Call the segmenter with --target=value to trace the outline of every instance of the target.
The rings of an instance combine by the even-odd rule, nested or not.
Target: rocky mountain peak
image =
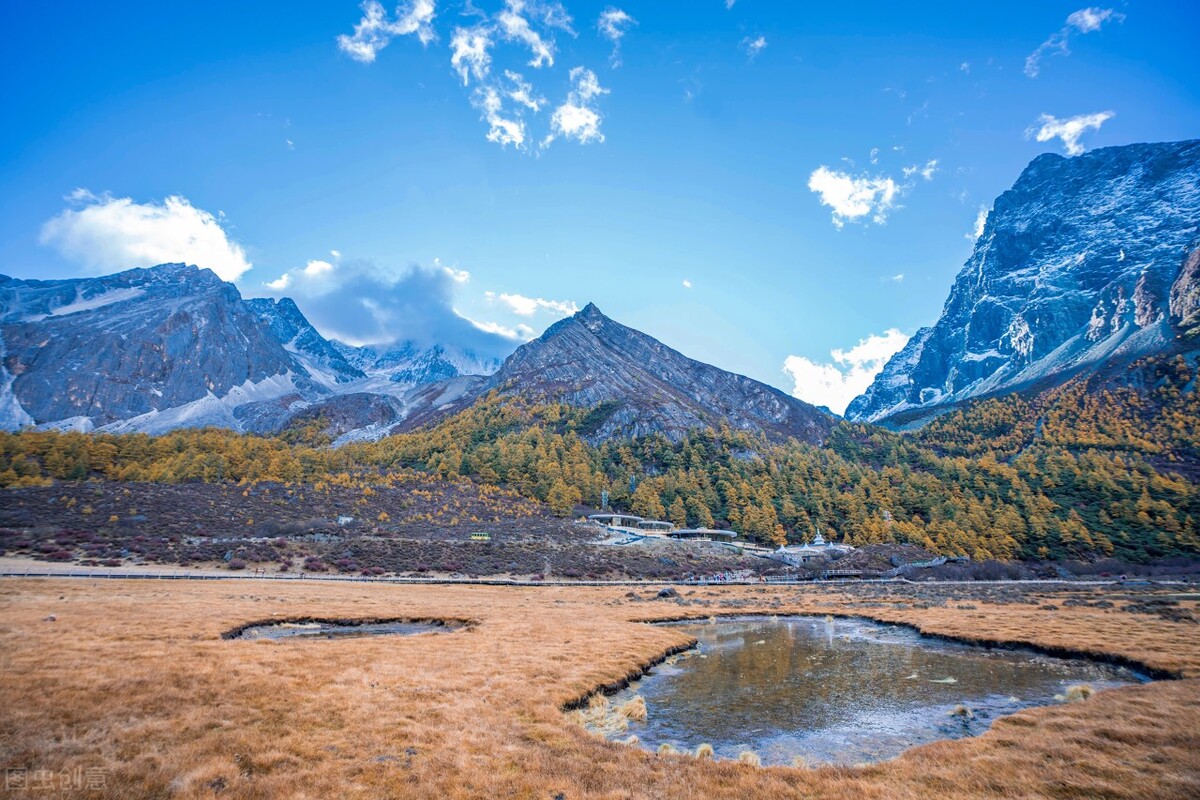
[[[967,399],[1059,380],[1113,359],[1130,359],[1169,348],[1176,337],[1170,322],[1169,297],[1200,228],[1200,140],[1103,148],[1070,158],[1047,154],[1034,158],[1010,189],[997,198],[973,253],[956,279],[937,323],[919,331],[847,410],[847,418],[874,422],[902,413],[915,416]]]
[[[481,394],[493,389],[537,402],[556,401],[579,407],[604,408],[604,414],[587,436],[596,441],[661,433],[673,439],[682,438],[689,429],[726,426],[765,434],[774,439],[795,438],[813,443],[823,441],[834,423],[830,415],[762,383],[690,359],[648,335],[609,319],[591,302],[576,314],[552,325],[540,338],[521,346],[479,390]]]

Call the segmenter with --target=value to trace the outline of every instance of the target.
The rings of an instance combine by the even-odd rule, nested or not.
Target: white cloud
[[[914,165],[901,168],[905,178],[909,178],[918,175],[927,181],[931,180],[937,169],[938,163],[937,159],[930,159],[924,166],[918,165]]]
[[[592,142],[603,142],[605,137],[600,131],[601,117],[593,101],[600,96],[610,91],[600,86],[594,72],[583,67],[575,67],[570,72],[570,77],[573,87],[566,102],[556,108],[551,118],[551,133],[541,142],[544,148],[557,138],[573,139],[581,144]]]
[[[546,102],[545,98],[536,94],[531,84],[525,81],[521,75],[512,71],[506,70],[505,76],[511,84],[507,92],[507,96],[516,103],[537,113]]]
[[[1024,68],[1025,75],[1031,78],[1037,77],[1040,72],[1042,55],[1047,54],[1070,55],[1069,42],[1073,34],[1086,34],[1099,30],[1105,22],[1112,21],[1123,22],[1125,15],[1112,9],[1102,9],[1095,7],[1089,7],[1074,12],[1069,15],[1064,26],[1045,40],[1036,50],[1027,57]]]
[[[517,149],[523,148],[526,137],[525,122],[519,117],[505,116],[501,95],[495,87],[490,86],[476,90],[473,102],[483,112],[483,116],[489,126],[489,131],[486,137],[488,141],[497,143],[504,147],[511,144]]]
[[[840,415],[852,400],[866,390],[890,357],[904,347],[910,337],[895,329],[890,329],[882,335],[870,335],[848,350],[835,349],[831,351],[832,363],[819,363],[801,356],[788,356],[782,370],[793,378],[794,385],[792,395],[815,405],[824,405]]]
[[[1125,16],[1111,9],[1101,9],[1094,7],[1090,7],[1071,13],[1067,19],[1067,27],[1073,27],[1082,33],[1089,33],[1100,29],[1103,23],[1111,19],[1123,21]]]
[[[981,206],[978,211],[973,227],[972,231],[965,235],[967,239],[974,241],[979,239],[983,234],[989,212],[986,207]]]
[[[821,203],[833,209],[833,223],[840,228],[848,220],[853,221],[869,215],[876,224],[884,222],[887,214],[894,206],[901,188],[891,177],[865,175],[858,177],[821,166],[810,175],[807,188],[819,195]]]
[[[262,285],[262,293],[279,297],[285,294],[294,298],[305,314],[323,335],[354,345],[412,341],[423,345],[434,344],[461,346],[486,356],[505,356],[519,337],[495,331],[467,319],[454,308],[455,295],[465,286],[468,273],[437,264],[396,269],[381,267],[366,261],[330,262],[317,259],[286,272],[277,279]]]
[[[334,249],[329,252],[331,256],[336,259],[341,258],[341,253],[338,249]]]
[[[491,61],[489,50],[493,44],[487,28],[480,26],[469,28],[456,28],[451,39],[451,48],[452,52],[451,63],[461,78],[464,86],[468,86],[471,76],[480,81],[487,77]]]
[[[597,22],[597,26],[602,36],[613,42],[613,49],[609,59],[613,68],[620,66],[620,48],[621,40],[629,28],[637,24],[636,20],[624,10],[609,5],[601,14]]]
[[[725,0],[725,6],[727,10],[731,10],[734,6],[737,0]]]
[[[534,30],[525,14],[527,8],[541,17],[542,22],[552,27],[558,27],[569,30],[571,20],[561,6],[556,4],[529,4],[522,0],[505,0],[505,8],[496,15],[499,33],[507,40],[522,43],[528,47],[533,56],[528,63],[531,67],[553,66],[554,62],[555,46],[553,41],[544,38]],[[539,10],[555,6],[558,13]]]
[[[337,39],[339,48],[353,59],[365,63],[374,63],[379,51],[384,48],[397,36],[415,34],[425,46],[437,38],[431,23],[436,13],[434,0],[415,0],[397,7],[395,19],[390,19],[379,0],[366,0],[361,7],[365,15],[355,27],[352,35],[340,34]]]
[[[520,324],[512,327],[508,327],[496,322],[488,321],[478,321],[465,316],[461,317],[480,331],[518,342],[525,342],[534,338],[535,332],[529,325]]]
[[[767,41],[764,35],[759,35],[756,37],[746,37],[741,41],[740,46],[747,54],[751,61],[762,52],[767,46]]]
[[[78,189],[66,198],[78,206],[63,211],[42,225],[40,241],[56,248],[66,257],[96,272],[151,266],[169,262],[183,262],[210,269],[224,280],[235,281],[252,266],[241,245],[232,240],[222,224],[224,218],[195,207],[184,196],[171,195],[161,203],[136,203],[130,198],[118,198],[105,194],[99,197],[84,189]]]
[[[692,289],[693,285],[691,281],[685,278],[682,282],[682,286],[687,289]]]
[[[558,316],[568,316],[576,313],[579,309],[573,301],[566,301],[548,300],[541,298],[532,298],[513,293],[504,293],[497,295],[489,291],[485,296],[490,300],[497,300],[507,306],[514,313],[520,316],[532,316],[539,311],[545,311]]]
[[[891,276],[884,278],[885,281],[898,283],[902,282],[905,278],[905,273],[898,273]]]
[[[1061,120],[1049,114],[1042,114],[1039,118],[1040,128],[1032,127],[1026,130],[1026,137],[1035,137],[1038,142],[1045,142],[1060,138],[1068,155],[1079,155],[1086,149],[1079,141],[1081,135],[1089,130],[1099,130],[1103,123],[1115,116],[1113,111],[1104,111],[1091,114],[1081,115]]]

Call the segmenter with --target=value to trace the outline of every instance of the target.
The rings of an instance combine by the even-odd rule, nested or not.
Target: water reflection
[[[707,741],[720,758],[735,758],[746,749],[754,750],[766,764],[791,764],[798,755],[807,763],[849,764],[887,759],[918,743],[981,734],[994,718],[1029,706],[1053,703],[1073,685],[1083,683],[1101,689],[1142,680],[1130,670],[1079,660],[1058,659],[1020,651],[992,650],[929,639],[907,629],[860,621],[796,617],[775,619],[749,618],[679,625],[699,640],[699,648],[658,666],[652,673],[613,699],[613,708],[639,694],[649,709],[645,721],[630,721],[619,737],[637,735],[642,746],[655,751],[663,742],[688,751]]]
[[[273,640],[296,637],[323,638],[334,638],[383,635],[409,635],[453,630],[454,626],[439,623],[391,621],[372,623],[362,623],[314,622],[285,622],[257,625],[244,628],[236,638],[249,639],[266,639]]]

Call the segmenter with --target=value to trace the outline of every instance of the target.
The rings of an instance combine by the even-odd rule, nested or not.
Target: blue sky
[[[250,295],[290,294],[326,333],[357,341],[421,334],[407,310],[418,304],[475,322],[473,346],[503,350],[587,302],[691,355],[838,409],[908,334],[936,319],[953,277],[969,254],[977,217],[1036,154],[1200,136],[1194,33],[1200,29],[1200,6],[1181,2],[963,4],[790,3],[716,0],[541,3],[499,0],[464,3],[423,0],[372,7],[329,0],[318,3],[5,4],[0,19],[13,35],[1,55],[0,272],[20,277],[70,277],[177,259],[212,266]]]

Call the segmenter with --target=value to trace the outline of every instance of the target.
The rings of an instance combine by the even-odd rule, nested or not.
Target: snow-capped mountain
[[[1058,382],[1100,364],[1130,359],[1176,347],[1183,320],[1195,317],[1200,300],[1196,249],[1200,241],[1200,140],[1172,143],[1140,144],[1100,149],[1070,158],[1045,153],[1031,162],[1011,189],[997,199],[969,260],[957,277],[938,322],[921,330],[891,359],[866,392],[850,404],[845,415],[852,420],[877,421],[902,414],[915,420],[965,399]]]
[[[402,398],[416,388],[472,372],[493,372],[499,364],[446,345],[389,348],[383,353],[329,342],[313,327],[291,299],[243,299],[234,284],[223,282],[212,271],[182,264],[167,264],[94,278],[42,281],[0,277],[0,429],[17,429],[32,425],[89,431],[161,433],[176,428],[212,425],[250,432],[275,432],[308,408],[325,408],[349,431],[357,414],[366,428],[402,418],[409,407],[424,407],[425,395]],[[340,395],[388,395],[376,402],[362,398],[334,402]]]
[[[235,407],[285,397],[301,400],[318,396],[324,391],[243,300],[233,285],[222,281],[212,272],[176,263],[95,278],[47,281],[0,278],[0,338],[3,342],[3,427],[48,423],[85,430],[134,419],[145,422],[141,429],[158,430],[165,412],[178,424],[230,424]]]
[[[411,340],[387,345],[368,345],[356,347],[333,340],[329,343],[348,363],[375,380],[372,384],[376,390],[397,393],[414,387],[467,375],[491,375],[499,368],[503,360],[499,358],[481,356],[472,350],[444,344],[422,345]],[[378,379],[384,379],[393,385],[389,387],[380,385]]]

